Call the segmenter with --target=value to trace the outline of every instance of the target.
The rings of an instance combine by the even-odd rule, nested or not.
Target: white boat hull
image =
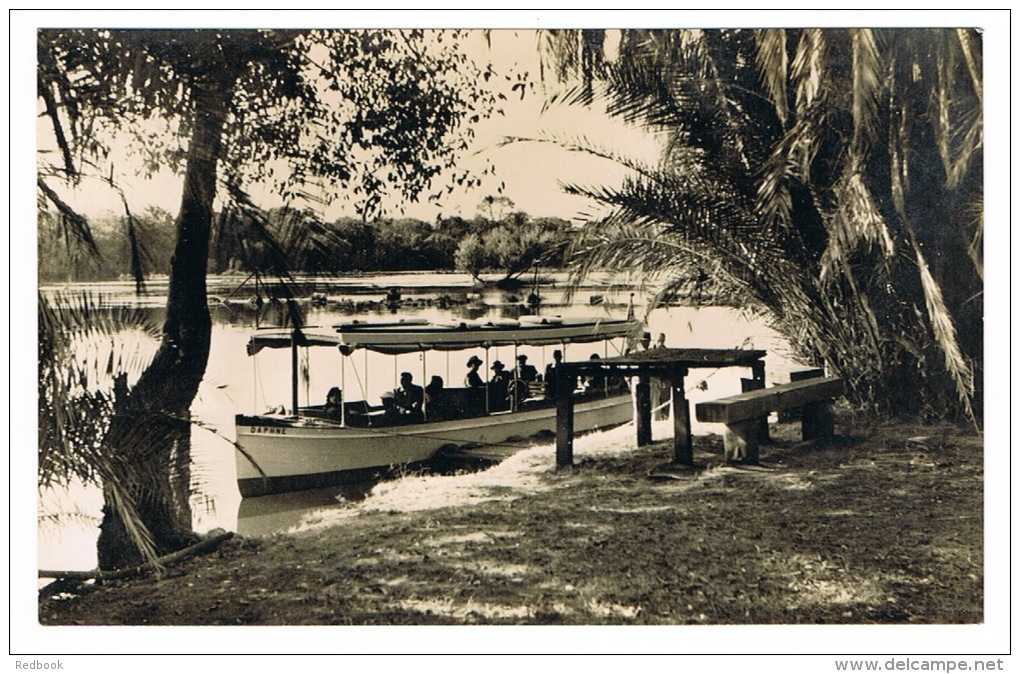
[[[397,465],[418,463],[431,459],[441,447],[453,446],[497,444],[512,438],[524,438],[556,431],[556,407],[541,408],[476,417],[399,426],[365,427],[342,427],[313,419],[289,424],[266,422],[261,426],[259,417],[239,417],[236,429],[239,449],[236,453],[238,483],[242,496],[252,496],[324,486],[358,478],[362,474]],[[632,396],[625,394],[611,397],[577,401],[574,411],[574,432],[583,432],[620,425],[633,419]]]

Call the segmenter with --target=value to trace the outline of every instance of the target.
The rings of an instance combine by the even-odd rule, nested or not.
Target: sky
[[[894,11],[753,10],[723,11],[520,10],[496,12],[479,10],[304,13],[246,11],[242,13],[189,11],[182,13],[162,12],[14,11],[10,18],[10,143],[9,166],[11,235],[8,239],[11,283],[9,315],[10,419],[34,419],[34,396],[23,392],[35,390],[34,351],[35,286],[17,280],[35,277],[35,167],[36,163],[34,41],[36,28],[55,25],[196,26],[263,27],[288,22],[309,25],[539,28],[562,27],[656,27],[912,25],[982,26],[985,33],[986,129],[986,329],[989,361],[1003,364],[989,375],[989,411],[985,430],[990,464],[986,480],[990,521],[1000,523],[1012,513],[1008,497],[1011,466],[1004,462],[1010,447],[1010,338],[1010,149],[1009,113],[1012,77],[1008,14],[968,10],[942,11],[927,9]],[[936,626],[906,630],[890,627],[864,641],[845,630],[805,631],[805,641],[831,643],[832,652],[872,647],[884,652],[945,652],[942,643],[959,645],[963,635],[970,653],[1001,652],[1003,629],[1008,629],[1009,559],[988,559],[989,612],[985,624],[966,627]],[[509,197],[530,214],[570,217],[581,205],[564,201],[554,184],[573,169],[590,178],[609,180],[617,176],[606,166],[578,167],[567,154],[550,159],[536,147],[520,145],[493,159],[507,177]],[[12,554],[11,582],[12,624],[11,652],[118,652],[127,646],[159,649],[159,645],[135,634],[118,643],[103,640],[103,634],[86,629],[71,633],[40,630],[34,616],[34,557]],[[36,550],[34,517],[12,523],[11,550]],[[180,191],[162,186],[151,190],[139,188],[131,199],[167,199],[174,212]],[[742,641],[727,638],[727,634],[699,633],[704,645],[739,653]],[[11,504],[34,503],[36,491],[30,481],[11,482]],[[591,641],[577,635],[578,640],[560,647],[596,652],[625,642],[607,640]],[[514,119],[522,124],[554,125],[553,118],[539,120],[522,110]],[[574,115],[558,128],[565,134],[583,128],[583,122]],[[622,132],[612,131],[610,140],[627,146],[637,141]],[[23,433],[23,444],[31,445],[32,431],[12,426],[12,447],[17,434]],[[472,216],[478,200],[469,195],[462,206]],[[783,671],[806,671],[787,666]]]

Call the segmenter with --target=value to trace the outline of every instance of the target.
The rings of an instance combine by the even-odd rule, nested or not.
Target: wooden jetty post
[[[556,461],[557,467],[571,466],[573,462],[574,409],[573,392],[560,390],[556,397]]]
[[[691,420],[689,403],[685,395],[684,382],[688,372],[688,368],[680,367],[673,371],[670,378],[672,393],[674,444],[674,460],[676,464],[693,465],[693,446],[691,430]]]
[[[650,377],[646,374],[641,374],[635,387],[637,446],[644,446],[652,443],[651,414]]]

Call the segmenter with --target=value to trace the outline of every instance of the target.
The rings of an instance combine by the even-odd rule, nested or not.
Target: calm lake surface
[[[254,286],[243,277],[211,278],[210,291],[214,323],[210,361],[193,410],[197,425],[193,433],[193,511],[195,530],[201,533],[217,527],[247,535],[281,532],[296,524],[305,512],[337,503],[338,496],[353,502],[367,495],[371,483],[241,500],[236,484],[233,418],[238,412],[262,412],[272,406],[290,405],[290,351],[268,349],[251,358],[244,349],[254,328],[280,325],[280,307],[268,301],[256,309]],[[352,277],[318,286],[318,303],[303,302],[307,326],[327,326],[350,319],[518,317],[529,289],[513,294],[495,290],[477,294],[467,274],[405,274]],[[410,371],[419,384],[438,374],[451,386],[461,385],[469,352],[410,354],[394,357],[360,351],[345,360],[331,350],[319,349],[301,358],[300,368],[307,372],[298,392],[301,405],[322,403],[329,388],[343,384],[348,401],[363,397],[376,404],[382,391],[395,388],[400,371]],[[672,308],[653,311],[646,328],[654,337],[663,332],[669,347],[752,348],[767,350],[766,377],[769,382],[788,381],[788,372],[798,366],[790,358],[787,343],[770,329],[736,309],[724,307]],[[97,489],[74,488],[65,492],[42,495],[40,503],[39,568],[95,569],[95,549],[102,498]],[[542,315],[626,317],[630,291],[613,292],[597,285],[580,290],[569,303],[562,300],[562,277],[540,289]],[[86,291],[110,306],[142,307],[158,325],[162,320],[166,284],[152,283],[144,297],[136,296],[131,283],[100,283],[42,287],[43,293]],[[723,370],[694,370],[688,378],[688,398],[693,402],[740,392],[739,378],[749,376],[742,368]],[[153,339],[132,335],[125,337],[133,362],[144,362],[158,346]],[[567,348],[566,359],[587,359],[592,352],[615,356],[615,349],[589,344]],[[542,372],[553,348],[520,348]],[[513,349],[492,349],[488,362],[498,359],[512,367]],[[403,298],[395,312],[384,299],[390,288],[398,288]],[[693,422],[694,433],[720,432],[721,427]],[[101,345],[93,355],[104,358]]]

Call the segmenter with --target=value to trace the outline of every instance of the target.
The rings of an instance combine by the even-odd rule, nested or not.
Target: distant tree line
[[[109,280],[132,275],[134,266],[140,264],[145,274],[168,274],[175,241],[174,216],[165,210],[150,207],[140,215],[132,216],[130,228],[127,216],[109,216],[92,219],[89,223],[97,255],[93,255],[79,247],[68,245],[60,223],[61,215],[51,211],[39,211],[39,234],[37,242],[39,281],[44,283]]]
[[[253,271],[272,268],[270,257],[282,255],[296,273],[333,274],[356,272],[425,270],[468,272],[478,280],[485,273],[499,274],[501,279],[514,279],[537,265],[561,267],[573,233],[569,221],[557,218],[532,218],[525,212],[493,209],[491,197],[475,218],[441,217],[432,222],[409,218],[379,218],[369,221],[347,217],[324,223],[308,212],[283,207],[242,217],[222,212],[214,219],[209,265],[210,273]],[[174,243],[174,216],[155,207],[133,218],[133,229],[127,227],[127,216],[110,216],[92,222],[99,258],[73,259],[67,248],[44,222],[39,230],[39,277],[42,282],[107,280],[134,275],[132,247],[136,246],[146,274],[168,274]],[[506,210],[513,202],[497,196]]]

